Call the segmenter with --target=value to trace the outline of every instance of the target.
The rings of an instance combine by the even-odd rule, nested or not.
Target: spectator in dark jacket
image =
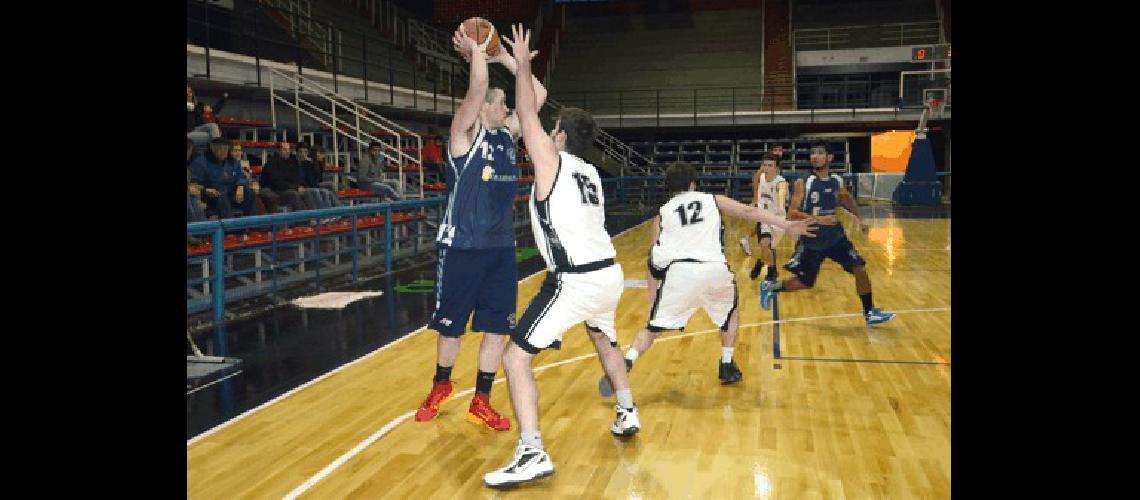
[[[278,149],[278,154],[272,157],[262,171],[260,195],[269,213],[276,212],[282,203],[289,207],[293,212],[315,208],[304,194],[305,188],[301,183],[302,179],[302,173],[298,159],[290,154],[291,146],[286,142],[280,142]]]
[[[187,222],[195,222],[207,219],[204,212],[205,205],[201,200],[201,187],[192,183],[192,179],[191,164],[194,159],[194,148],[192,143],[188,137],[187,140]]]
[[[230,218],[234,216],[232,207],[238,206],[246,216],[254,213],[253,200],[248,178],[242,170],[240,164],[229,156],[230,143],[221,137],[211,141],[209,150],[203,155],[195,159],[191,165],[191,182],[199,186],[207,205],[207,215],[214,215],[220,218]]]
[[[324,208],[337,207],[342,205],[338,197],[332,189],[332,183],[323,181],[324,170],[326,166],[327,158],[322,147],[318,145],[313,148],[314,156],[311,160],[309,156],[310,147],[303,143],[298,146],[297,151],[302,173],[302,185],[306,188],[305,192],[308,196],[311,204],[317,208]]]
[[[358,163],[356,174],[356,183],[358,188],[375,192],[383,198],[398,200],[403,199],[397,189],[386,181],[383,168],[387,160],[382,156],[382,143],[374,140],[369,146],[367,153]]]
[[[222,136],[221,130],[215,115],[220,113],[228,97],[228,93],[223,93],[223,97],[213,105],[199,103],[196,95],[191,87],[187,85],[187,136],[200,142],[205,142]]]

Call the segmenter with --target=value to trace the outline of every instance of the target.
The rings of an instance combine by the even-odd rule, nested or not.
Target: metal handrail
[[[796,50],[827,50],[843,48],[850,48],[850,33],[859,30],[876,30],[878,35],[876,39],[880,46],[891,46],[930,43],[937,43],[941,42],[940,29],[940,22],[935,21],[926,21],[895,23],[886,23],[875,25],[858,25],[800,29],[794,30],[792,36]]]
[[[401,195],[405,192],[405,176],[403,168],[405,157],[418,167],[419,175],[419,196],[423,198],[424,169],[421,159],[402,152],[400,138],[404,135],[413,135],[416,139],[419,150],[422,150],[422,138],[404,127],[396,125],[403,133],[398,132],[381,122],[395,123],[370,110],[341,96],[321,85],[310,82],[304,82],[295,76],[270,67],[270,103],[280,102],[293,107],[299,113],[304,113],[315,121],[330,128],[333,135],[333,156],[334,164],[339,165],[338,136],[341,132],[337,125],[336,104],[340,103],[343,109],[349,110],[355,119],[355,123],[340,123],[356,134],[343,134],[348,138],[355,141],[359,152],[360,148],[367,145],[363,139],[382,144],[381,154],[387,159],[397,165],[398,175]],[[371,133],[363,130],[359,125],[362,119],[396,137],[396,146],[390,146]],[[282,78],[294,85],[294,103],[277,94],[274,82],[274,76]],[[332,102],[332,111],[329,112],[299,97],[302,91],[319,96]],[[304,109],[302,103],[322,113],[327,119],[323,119]],[[275,107],[271,105],[271,118],[273,127],[278,127]],[[300,134],[300,120],[298,114],[297,123],[298,138]],[[394,150],[394,156],[388,153],[386,149]],[[372,118],[377,117],[380,121]]]
[[[649,168],[655,163],[619,139],[599,127],[595,142],[604,153],[619,162],[622,174],[627,167],[634,173],[647,173]],[[556,113],[565,106],[549,96],[546,100],[546,106],[550,106]],[[642,160],[645,168],[639,169],[631,168],[637,165],[632,162],[633,157]]]

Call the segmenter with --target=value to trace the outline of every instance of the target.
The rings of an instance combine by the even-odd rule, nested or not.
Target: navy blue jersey
[[[841,178],[834,174],[822,179],[813,173],[805,181],[805,189],[803,201],[799,209],[807,215],[816,216],[835,215],[838,205],[838,195],[843,185]],[[811,249],[824,249],[833,245],[846,235],[841,224],[837,224],[832,226],[818,225],[815,238],[804,238],[800,239]]]
[[[513,247],[515,243],[513,208],[520,172],[517,164],[514,139],[506,127],[487,131],[480,123],[471,149],[462,156],[452,157],[449,149],[447,155],[448,167],[444,169],[448,188],[448,203],[437,239],[440,245],[461,249],[477,249]]]

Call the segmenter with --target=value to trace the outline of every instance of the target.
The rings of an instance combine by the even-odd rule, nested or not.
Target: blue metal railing
[[[359,228],[359,217],[384,214],[384,272],[391,273],[395,241],[393,237],[394,221],[393,214],[404,211],[445,205],[448,198],[441,196],[424,199],[310,210],[298,212],[253,216],[187,224],[187,235],[210,235],[212,246],[209,256],[192,256],[190,260],[209,260],[211,270],[208,278],[187,281],[194,283],[210,282],[210,302],[208,308],[213,310],[213,320],[216,325],[225,321],[226,296],[225,278],[266,271],[262,267],[241,271],[225,272],[225,256],[259,251],[259,247],[270,246],[273,263],[268,269],[272,272],[272,286],[266,291],[259,290],[256,294],[275,293],[278,289],[278,269],[301,262],[316,260],[316,280],[318,287],[321,279],[321,239],[350,235],[352,243],[348,249],[337,251],[336,256],[350,251],[352,255],[351,275],[353,283],[359,279],[361,252],[373,246],[358,244],[361,232],[379,230],[380,227]],[[279,244],[294,242],[278,240],[279,226],[300,222],[343,217],[351,218],[351,232],[336,231],[335,236],[321,233],[326,225],[318,224],[315,228],[315,256],[288,262],[277,262]],[[617,204],[637,198],[652,205],[666,192],[663,175],[638,177],[621,177],[602,179],[605,197]],[[709,175],[700,177],[703,190],[721,192],[737,200],[744,194],[750,194],[751,174]],[[271,227],[272,237],[262,245],[235,249],[228,252],[224,248],[226,232],[267,227]],[[203,306],[188,307],[188,314],[207,309]],[[531,186],[522,186],[517,194],[529,194]],[[295,241],[300,244],[311,239],[307,237]],[[949,172],[939,173],[939,177],[948,176]],[[235,300],[243,297],[230,297]]]

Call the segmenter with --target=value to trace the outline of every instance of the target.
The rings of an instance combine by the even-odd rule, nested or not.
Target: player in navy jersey
[[[879,310],[873,305],[871,283],[865,269],[865,262],[847,237],[835,214],[840,203],[856,218],[860,231],[866,234],[869,229],[859,218],[858,206],[845,188],[843,181],[838,175],[830,174],[829,166],[833,158],[825,141],[811,145],[810,156],[813,172],[806,180],[801,179],[796,181],[788,216],[789,221],[805,219],[818,223],[815,239],[800,239],[792,258],[784,267],[796,277],[777,283],[767,280],[761,283],[761,305],[764,310],[769,310],[772,294],[782,291],[787,292],[809,288],[813,286],[824,258],[830,258],[855,276],[857,292],[862,302],[865,321],[870,326],[890,321],[896,314]]]
[[[453,37],[454,48],[470,60],[470,78],[468,90],[451,123],[445,167],[448,202],[437,238],[439,250],[436,284],[436,311],[428,327],[438,332],[436,372],[430,393],[415,415],[417,421],[432,420],[439,412],[440,405],[455,393],[450,374],[460,348],[460,340],[472,315],[472,330],[484,333],[479,352],[476,390],[468,411],[469,421],[500,431],[510,429],[510,420],[500,415],[490,406],[489,395],[509,333],[514,326],[517,295],[517,267],[515,254],[514,203],[520,173],[517,161],[516,140],[520,133],[518,117],[510,114],[505,103],[505,91],[488,85],[488,62],[498,62],[515,73],[516,62],[504,49],[492,58],[485,53],[492,36],[481,45],[472,40],[460,25]],[[536,78],[530,78],[538,108],[542,106],[547,92]]]

